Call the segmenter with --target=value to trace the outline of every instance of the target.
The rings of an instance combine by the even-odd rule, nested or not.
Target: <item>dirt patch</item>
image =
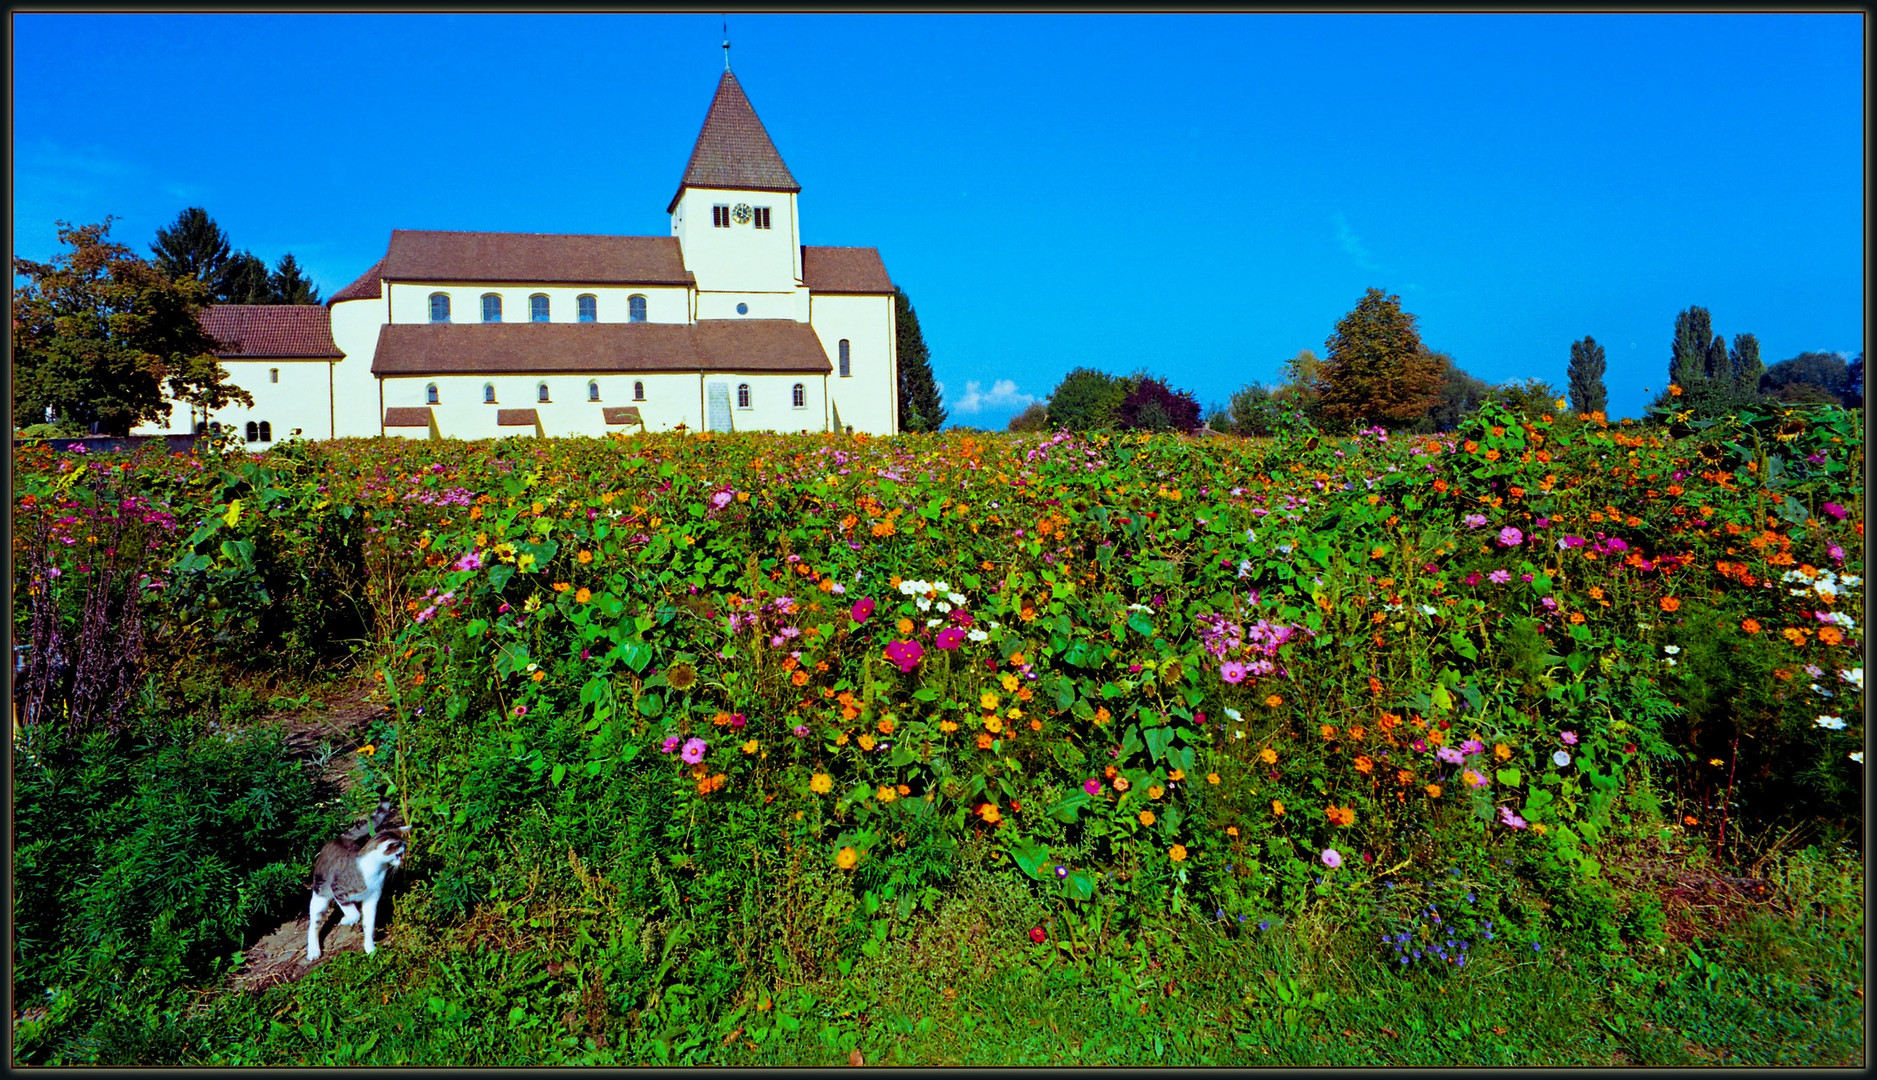
[[[314,701],[301,708],[264,717],[261,724],[285,723],[285,746],[289,756],[318,766],[318,786],[343,796],[351,786],[357,747],[367,726],[390,715],[379,684],[365,674],[327,687]],[[360,925],[338,925],[334,909],[329,909],[320,962],[305,963],[307,915],[303,912],[246,947],[243,965],[231,974],[229,989],[243,992],[257,992],[298,979],[334,953],[363,950],[364,940]],[[379,940],[382,945],[386,936],[383,924],[390,910],[381,902]]]

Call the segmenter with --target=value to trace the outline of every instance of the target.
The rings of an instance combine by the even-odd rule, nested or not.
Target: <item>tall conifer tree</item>
[[[317,288],[304,275],[293,255],[287,252],[281,259],[268,279],[269,303],[287,305],[316,305],[321,302]]]
[[[1606,368],[1605,350],[1589,335],[1580,341],[1572,343],[1567,374],[1568,395],[1573,412],[1579,415],[1604,411],[1607,407],[1607,394],[1603,379]]]
[[[896,289],[895,296],[896,307],[899,405],[898,427],[900,431],[937,432],[943,425],[948,415],[942,404],[917,316],[909,297],[902,290]]]

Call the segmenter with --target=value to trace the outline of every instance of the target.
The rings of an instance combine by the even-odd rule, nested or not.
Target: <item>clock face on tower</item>
[[[740,203],[733,208],[732,213],[734,220],[739,224],[746,224],[751,220],[752,214],[752,209],[748,204]]]

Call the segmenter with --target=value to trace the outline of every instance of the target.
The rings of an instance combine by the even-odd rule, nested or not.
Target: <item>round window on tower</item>
[[[747,303],[738,303],[736,306],[736,312],[740,315],[746,315],[749,309]]]

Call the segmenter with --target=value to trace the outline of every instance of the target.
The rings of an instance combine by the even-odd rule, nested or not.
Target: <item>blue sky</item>
[[[1865,131],[1861,14],[1791,15],[732,15],[733,67],[802,190],[804,243],[874,246],[915,304],[954,423],[995,429],[1079,364],[1119,373],[1144,367],[1211,404],[1250,381],[1277,382],[1285,359],[1323,343],[1370,285],[1399,295],[1429,344],[1488,382],[1538,376],[1562,390],[1571,341],[1591,334],[1608,349],[1611,413],[1634,416],[1664,381],[1675,314],[1693,304],[1709,308],[1719,333],[1756,333],[1768,364],[1807,350],[1861,352],[1865,328]],[[13,14],[14,254],[44,260],[58,251],[54,222],[117,218],[112,235],[139,251],[186,206],[204,206],[233,240],[271,263],[290,250],[329,296],[380,258],[392,228],[667,235],[669,202],[723,67],[718,15],[81,15]]]

